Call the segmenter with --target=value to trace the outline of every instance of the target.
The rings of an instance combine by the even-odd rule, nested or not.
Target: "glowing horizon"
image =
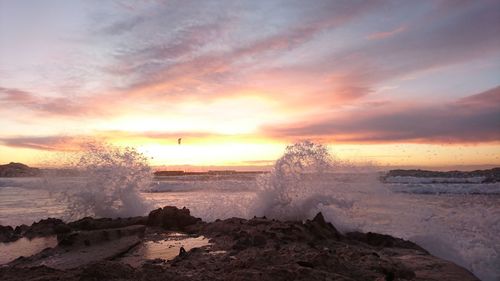
[[[426,167],[500,165],[500,3],[496,1],[425,1],[402,3],[387,1],[376,2],[326,1],[305,2],[255,1],[246,2],[206,1],[202,2],[176,1],[12,1],[0,0],[0,163],[16,161],[39,166],[59,154],[78,150],[84,140],[101,140],[120,146],[132,146],[151,158],[151,164],[157,166],[265,166],[280,156],[287,145],[299,140],[308,139],[326,144],[339,159],[359,163],[371,162],[384,166],[419,166]],[[183,144],[177,145],[177,138],[183,138]]]

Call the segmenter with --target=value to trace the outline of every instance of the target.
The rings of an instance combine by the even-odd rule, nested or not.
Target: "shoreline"
[[[11,233],[21,237],[40,237],[57,236],[58,244],[30,257],[22,257],[0,267],[2,280],[126,280],[322,280],[328,279],[341,280],[479,280],[470,272],[459,266],[431,255],[417,244],[387,235],[361,232],[341,233],[319,213],[312,220],[300,221],[279,221],[263,217],[250,219],[232,218],[208,223],[191,216],[189,210],[168,206],[152,211],[149,216],[117,219],[101,219],[85,218],[74,222],[66,223],[56,219],[46,219],[27,227],[12,228]],[[176,241],[180,246],[178,254],[167,259],[138,257],[139,266],[134,267],[124,262],[124,257],[149,242],[154,244],[165,240],[167,233],[178,233],[186,237]],[[209,242],[186,251],[184,239],[203,237]],[[10,228],[2,227],[1,237],[5,237]]]

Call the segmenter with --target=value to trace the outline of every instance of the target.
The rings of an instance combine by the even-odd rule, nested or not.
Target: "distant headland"
[[[468,178],[481,177],[483,178],[482,183],[487,183],[500,182],[500,167],[490,169],[469,171],[433,171],[416,169],[406,170],[400,169],[394,170],[390,170],[383,178],[394,177],[406,177],[429,178]]]
[[[29,177],[38,176],[41,174],[41,170],[38,168],[33,168],[21,163],[10,162],[9,164],[1,165],[0,166],[0,177]]]

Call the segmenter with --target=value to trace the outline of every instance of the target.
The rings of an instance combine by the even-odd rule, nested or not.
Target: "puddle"
[[[21,256],[28,257],[38,253],[46,248],[52,248],[57,246],[58,242],[56,236],[51,236],[47,237],[39,237],[31,239],[22,238],[14,242],[4,243],[0,243],[0,264],[4,264],[16,259]]]
[[[158,259],[171,260],[177,256],[181,247],[188,251],[191,249],[210,245],[209,240],[203,236],[193,237],[180,233],[170,233],[160,238],[143,242],[119,259],[120,261],[128,264],[134,267],[138,267],[143,264],[145,260],[152,259]]]

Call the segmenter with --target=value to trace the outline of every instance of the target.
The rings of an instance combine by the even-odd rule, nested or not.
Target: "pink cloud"
[[[387,104],[374,108],[366,107],[348,112],[335,117],[312,120],[303,125],[284,124],[263,128],[263,133],[269,136],[295,139],[296,138],[319,138],[348,143],[377,142],[385,143],[398,142],[452,142],[463,143],[500,142],[500,131],[497,126],[500,122],[500,103],[490,103],[500,99],[500,86],[489,90],[448,104],[425,106],[417,104],[411,105],[403,105],[396,103]]]
[[[386,38],[394,36],[406,30],[406,28],[405,26],[401,26],[391,31],[379,32],[373,33],[367,36],[367,39],[372,40],[377,40]]]

